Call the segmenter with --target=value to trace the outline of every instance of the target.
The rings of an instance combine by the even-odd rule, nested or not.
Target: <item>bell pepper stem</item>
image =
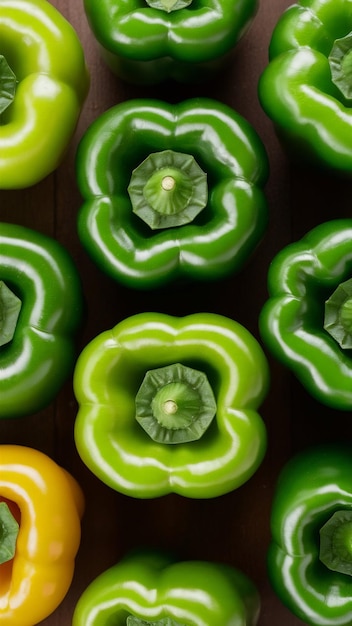
[[[352,348],[352,278],[339,285],[325,304],[324,329],[337,341],[341,348],[346,349]]]
[[[11,291],[3,281],[0,281],[0,346],[10,342],[14,336],[17,323],[22,303],[20,299]]]
[[[177,443],[193,441],[199,439],[208,428],[216,413],[216,403],[212,389],[205,374],[202,372],[178,363],[148,371],[145,376],[136,396],[136,419],[153,440],[162,443]]]
[[[138,618],[134,616],[129,616],[127,619],[127,626],[183,626],[185,625],[168,617],[160,620],[154,621],[148,621]]]
[[[146,0],[147,4],[152,8],[161,10],[167,12],[167,13],[187,7],[191,4],[192,0]]]
[[[6,59],[3,55],[0,55],[0,116],[10,105],[13,101],[15,97],[17,81],[14,73],[10,67]]]
[[[17,537],[19,530],[19,525],[12,514],[7,503],[5,502],[0,502],[0,564],[2,564],[13,559],[15,554]]]
[[[329,56],[329,61],[333,83],[337,86],[343,96],[348,100],[352,99],[352,33],[347,34],[344,38],[336,39]]]
[[[167,150],[150,154],[138,167],[133,170],[128,190],[132,205],[133,212],[137,215],[152,229],[158,229],[178,226],[189,223],[203,210],[207,203],[208,197],[207,176],[199,166],[192,155],[175,152],[171,150]]]
[[[342,510],[336,511],[320,530],[320,559],[323,564],[331,570],[352,576],[352,510]]]

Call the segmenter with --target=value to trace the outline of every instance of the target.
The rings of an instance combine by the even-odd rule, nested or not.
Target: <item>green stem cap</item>
[[[184,626],[184,625],[170,618],[164,618],[160,620],[156,621],[146,621],[142,619],[138,618],[134,616],[129,616],[127,619],[127,626]]]
[[[14,558],[16,547],[16,543],[19,530],[19,525],[13,516],[6,502],[0,502],[0,565]]]
[[[347,99],[352,99],[352,33],[350,33],[342,38],[335,40],[334,44],[329,56],[329,61],[333,83],[338,87],[343,96]]]
[[[0,346],[10,342],[14,335],[20,311],[21,307],[21,301],[6,285],[3,281],[0,281]]]
[[[132,205],[133,212],[137,215],[152,229],[158,229],[178,226],[189,223],[198,215],[207,204],[208,198],[207,176],[199,166],[192,155],[175,152],[171,150],[166,150],[161,152],[150,154],[132,173],[128,190]]]
[[[352,510],[341,510],[335,512],[332,516],[320,530],[320,551],[319,558],[324,565],[331,570],[345,574],[352,575]]]
[[[192,0],[146,0],[147,4],[152,8],[164,11],[168,13],[177,10],[185,8],[191,4]]]
[[[337,342],[341,348],[346,349],[352,348],[352,278],[339,285],[325,304],[324,328]]]
[[[135,399],[136,409],[136,419],[154,441],[167,444],[188,442],[198,440],[208,428],[216,413],[216,403],[212,389],[205,374],[202,372],[178,363],[148,371],[145,376]]]
[[[17,80],[15,75],[8,64],[4,56],[0,54],[0,115],[4,112],[13,101],[15,97]]]

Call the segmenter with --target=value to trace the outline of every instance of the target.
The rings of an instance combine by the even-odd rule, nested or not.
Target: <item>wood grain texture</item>
[[[23,191],[0,192],[0,220],[29,226],[57,238],[71,252],[81,273],[87,306],[86,319],[79,339],[81,348],[93,337],[131,314],[151,310],[182,315],[202,310],[224,314],[242,323],[258,338],[258,314],[267,296],[266,279],[269,263],[278,250],[323,220],[350,215],[350,185],[298,169],[289,163],[278,142],[271,123],[262,111],[257,98],[257,84],[260,74],[267,63],[268,45],[274,24],[287,4],[287,0],[263,0],[253,25],[238,46],[230,68],[216,80],[203,86],[183,88],[176,86],[166,92],[164,87],[140,88],[123,84],[102,63],[84,14],[82,0],[51,0],[74,26],[84,47],[91,76],[91,87],[74,137],[63,162],[56,172],[34,187]],[[112,282],[97,269],[80,246],[76,231],[76,217],[81,200],[75,183],[74,162],[77,143],[89,124],[110,106],[130,98],[149,96],[175,101],[198,95],[215,97],[241,113],[255,128],[264,142],[269,156],[271,173],[266,189],[270,210],[270,223],[264,239],[240,275],[211,285],[191,286],[175,298],[169,293],[135,293]],[[113,564],[131,548],[144,544],[177,549],[183,557],[216,560],[232,563],[252,578],[261,594],[262,606],[259,626],[298,626],[302,623],[284,608],[271,589],[267,578],[265,559],[270,536],[269,517],[273,489],[280,469],[292,453],[310,443],[333,439],[336,432],[351,436],[349,418],[322,407],[309,397],[289,373],[268,355],[271,368],[271,388],[261,412],[267,426],[269,442],[266,458],[254,477],[237,491],[211,501],[194,501],[171,495],[160,499],[140,501],[116,494],[101,483],[84,467],[77,454],[73,440],[73,425],[77,409],[70,379],[54,402],[45,410],[21,420],[0,420],[0,441],[28,445],[43,450],[75,475],[86,493],[86,511],[83,523],[83,535],[73,583],[62,605],[43,622],[43,626],[70,626],[76,599],[93,578]]]

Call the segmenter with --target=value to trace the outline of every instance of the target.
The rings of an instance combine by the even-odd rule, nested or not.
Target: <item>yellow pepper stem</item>
[[[18,523],[12,514],[7,503],[5,502],[0,502],[0,564],[2,564],[13,559],[15,554],[17,538],[19,530],[19,525]]]

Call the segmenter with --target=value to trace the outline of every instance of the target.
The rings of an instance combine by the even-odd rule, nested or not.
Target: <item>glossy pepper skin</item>
[[[308,0],[293,4],[280,17],[274,29],[269,49],[269,63],[259,80],[259,96],[263,109],[272,120],[289,154],[300,161],[344,175],[350,176],[352,172],[352,152],[351,131],[352,123],[351,100],[347,99],[333,81],[329,60],[329,56],[336,40],[343,38],[352,31],[351,0]]]
[[[93,123],[82,138],[77,155],[77,183],[84,201],[78,216],[78,230],[81,241],[87,251],[100,268],[114,279],[130,287],[144,289],[158,287],[176,279],[210,280],[220,278],[240,269],[263,235],[267,224],[267,203],[263,190],[268,174],[268,160],[263,144],[249,123],[227,106],[206,98],[199,98],[172,105],[156,100],[133,100],[117,105],[106,112]],[[133,214],[127,190],[132,171],[150,154],[166,150],[171,150],[192,155],[207,174],[209,191],[207,206],[191,224],[153,231],[145,225],[139,217]]]
[[[266,395],[268,384],[268,368],[266,359],[257,341],[243,326],[222,316],[202,313],[179,318],[157,313],[141,313],[124,320],[110,330],[99,335],[86,346],[78,358],[74,375],[74,389],[79,408],[75,425],[75,439],[78,452],[88,468],[109,486],[119,492],[141,498],[157,497],[172,492],[195,498],[210,498],[229,492],[249,479],[261,463],[266,449],[266,428],[256,409]],[[216,419],[198,441],[168,445],[154,442],[135,420],[135,397],[146,371],[177,362],[205,371],[217,400]]]
[[[277,594],[283,603],[305,623],[317,626],[349,626],[352,621],[351,576],[328,568],[320,561],[320,530],[336,511],[346,510],[350,514],[352,507],[352,460],[351,449],[342,445],[333,445],[308,449],[291,459],[281,472],[277,485],[272,507],[271,518],[272,540],[268,554],[268,570],[271,582]]]
[[[112,71],[127,81],[134,83],[154,84],[170,79],[183,83],[203,80],[223,66],[229,53],[235,46],[254,19],[258,6],[257,0],[221,0],[205,3],[200,0],[193,0],[190,5],[176,10],[166,11],[135,0],[128,0],[124,3],[120,3],[115,0],[84,0],[84,7],[91,29],[100,46],[102,56]]]
[[[81,528],[81,519],[84,507],[84,499],[81,489],[72,475],[58,465],[44,453],[28,447],[15,445],[0,445],[0,501],[6,500],[12,508],[19,521],[19,533],[17,539],[14,559],[0,565],[0,622],[2,626],[33,626],[51,614],[61,602],[69,589],[73,575],[75,558],[80,544]]]
[[[18,82],[14,100],[0,117],[0,189],[13,189],[29,187],[39,182],[56,168],[62,160],[73,134],[88,90],[89,80],[82,46],[74,29],[51,3],[45,0],[0,0],[0,54],[4,56],[16,76]]]
[[[302,239],[287,246],[278,253],[269,267],[268,280],[269,297],[260,314],[259,325],[262,338],[264,342],[278,360],[291,369],[309,393],[322,403],[337,409],[350,411],[352,407],[352,361],[349,349],[342,349],[340,345],[324,328],[324,314],[325,302],[340,284],[352,277],[351,241],[352,235],[352,219],[338,219],[321,224],[305,235]]]
[[[258,593],[252,582],[240,571],[228,565],[201,561],[176,561],[163,554],[150,552],[146,553],[128,555],[116,565],[105,571],[89,585],[79,600],[73,616],[73,626],[102,626],[110,622],[118,624],[126,624],[127,617],[132,615],[140,620],[140,624],[156,625],[170,623],[179,626],[227,626],[234,624],[241,626],[256,626],[259,614],[260,602]]]
[[[22,304],[12,341],[0,346],[0,418],[18,417],[39,411],[53,400],[72,371],[76,355],[75,338],[82,316],[83,302],[80,278],[71,256],[58,242],[50,237],[31,229],[14,224],[0,223],[0,278],[20,299]]]

